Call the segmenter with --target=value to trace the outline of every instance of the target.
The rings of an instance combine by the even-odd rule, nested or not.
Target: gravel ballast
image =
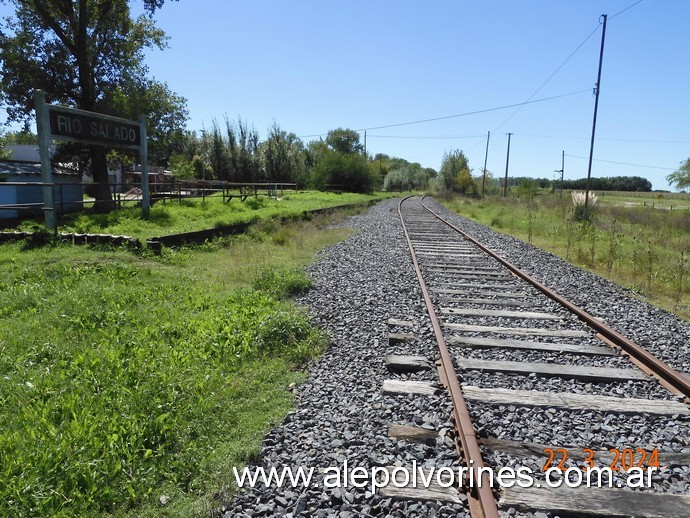
[[[296,392],[297,408],[264,441],[261,460],[256,466],[321,468],[342,467],[344,460],[351,467],[411,466],[414,460],[418,466],[434,467],[459,465],[451,437],[450,404],[445,394],[433,396],[382,395],[381,386],[386,379],[411,379],[439,382],[435,370],[412,374],[391,374],[385,368],[384,357],[389,354],[412,354],[426,356],[433,363],[437,358],[436,347],[397,214],[397,200],[386,200],[347,222],[357,232],[346,240],[323,251],[318,262],[307,268],[316,286],[297,302],[309,306],[314,323],[327,331],[331,339],[329,349],[313,368],[309,378]],[[223,509],[225,518],[263,516],[357,517],[364,516],[468,516],[465,504],[395,500],[371,494],[370,488],[325,488],[321,482],[313,482],[309,488],[258,487],[244,491]],[[388,427],[394,423],[443,431],[435,445],[414,444],[388,438]],[[388,331],[415,333],[421,340],[388,346]],[[387,327],[388,318],[414,321],[414,329]]]
[[[443,393],[433,396],[383,395],[381,389],[384,379],[421,380],[439,384],[436,370],[407,374],[392,374],[385,369],[384,357],[389,354],[413,354],[427,357],[432,363],[438,359],[436,345],[397,213],[398,200],[386,200],[347,222],[357,233],[322,252],[318,262],[307,268],[316,286],[298,302],[308,306],[314,323],[327,331],[331,340],[328,350],[314,366],[307,381],[296,390],[297,407],[264,441],[260,460],[250,467],[323,469],[342,466],[345,459],[350,467],[411,466],[413,461],[425,468],[460,465],[454,447],[449,398]],[[656,343],[650,349],[677,368],[690,372],[690,325],[669,314],[630,297],[621,288],[531,246],[460,217],[427,199],[429,204],[486,245],[498,249],[510,261],[646,347]],[[476,404],[470,406],[481,436],[576,445],[586,440],[588,447],[628,446],[631,439],[668,452],[690,451],[690,419],[684,416],[651,420],[648,416],[628,416],[618,419],[599,412],[567,412],[536,408],[508,409]],[[460,503],[396,500],[371,493],[370,488],[326,488],[322,476],[316,474],[308,489],[258,485],[244,490],[217,513],[227,518],[240,516],[468,516],[463,494]],[[441,431],[435,444],[415,444],[388,438],[388,427],[397,423]],[[654,477],[656,491],[679,493],[690,491],[690,469],[676,468]],[[465,373],[471,384],[509,388],[538,388],[537,380],[497,374],[480,379],[476,373]],[[519,462],[508,455],[486,451],[486,460],[496,466],[512,466]],[[388,346],[388,332],[413,332],[419,340]],[[646,383],[636,383],[634,397],[659,397],[658,386],[645,390]],[[551,387],[585,391],[584,383],[550,380]],[[387,327],[389,317],[413,321],[414,329]],[[533,360],[534,353],[511,353],[515,360]],[[530,459],[527,465],[539,466],[544,459]]]

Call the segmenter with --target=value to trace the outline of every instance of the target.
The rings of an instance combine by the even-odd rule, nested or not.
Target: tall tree
[[[294,133],[288,133],[280,129],[278,123],[274,121],[271,127],[269,127],[267,141],[263,143],[263,158],[266,175],[269,181],[288,182],[295,182],[300,184],[304,183],[305,161],[304,145]]]
[[[443,159],[440,171],[440,178],[442,187],[446,190],[451,191],[455,189],[465,192],[471,181],[471,176],[467,158],[461,150],[453,150],[445,153]]]
[[[674,185],[676,189],[681,190],[690,187],[690,158],[689,158],[682,162],[678,170],[668,175],[666,179],[670,184]]]
[[[358,154],[363,152],[364,148],[360,141],[359,133],[350,129],[339,128],[334,130],[329,131],[326,138],[326,142],[334,151],[346,154]]]
[[[184,138],[184,130],[188,117],[185,98],[176,94],[170,90],[167,84],[143,77],[127,81],[117,86],[115,90],[109,97],[107,104],[112,107],[114,112],[123,117],[136,120],[139,116],[144,115],[147,121],[147,137],[149,162],[159,165],[166,165],[168,157],[175,152],[180,140]]]
[[[148,47],[165,48],[165,34],[155,27],[152,16],[165,0],[144,0],[145,15],[132,20],[129,2],[124,0],[10,0],[15,6],[15,17],[5,18],[0,34],[0,102],[8,107],[9,121],[25,121],[31,118],[34,89],[45,90],[47,101],[84,109],[114,114],[113,100],[116,89],[146,75],[147,70],[143,62],[143,50]],[[95,209],[103,211],[110,210],[112,205],[107,176],[106,149],[94,145],[90,150],[91,170],[97,184]]]
[[[3,130],[0,127],[0,160],[7,160],[11,159],[11,153],[9,150],[5,150],[4,147],[8,144],[8,140]]]

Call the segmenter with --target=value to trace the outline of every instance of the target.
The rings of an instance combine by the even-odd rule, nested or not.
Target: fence
[[[27,217],[41,216],[46,209],[43,202],[43,186],[52,187],[56,216],[62,216],[69,212],[75,212],[92,206],[96,199],[85,194],[97,184],[89,182],[0,182],[0,222],[8,223]],[[177,201],[181,204],[184,199],[201,198],[203,202],[208,197],[219,194],[223,202],[228,202],[237,197],[243,201],[250,196],[259,197],[265,190],[265,195],[274,198],[282,196],[284,190],[296,190],[296,184],[268,182],[260,183],[243,183],[205,180],[191,181],[176,181],[150,183],[150,201],[152,205],[158,202]],[[130,204],[135,206],[141,203],[141,190],[139,185],[130,183],[109,183],[115,209],[120,209]]]

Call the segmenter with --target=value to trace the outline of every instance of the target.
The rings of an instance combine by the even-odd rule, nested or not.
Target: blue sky
[[[414,2],[405,0],[293,1],[168,0],[155,17],[170,38],[168,50],[148,52],[149,72],[188,100],[190,130],[210,126],[213,118],[240,117],[256,127],[263,139],[272,120],[307,141],[338,127],[366,130],[369,153],[385,153],[438,169],[445,151],[463,149],[476,175],[483,167],[487,131],[491,131],[488,170],[501,177],[505,171],[507,136],[512,131],[509,175],[553,178],[561,165],[561,152],[565,150],[565,177],[586,177],[589,148],[601,31],[600,14],[609,14],[592,176],[638,175],[650,179],[656,189],[669,188],[664,177],[690,155],[690,34],[687,29],[690,3],[684,0],[644,0],[614,17],[637,0],[524,0],[442,1]],[[416,124],[376,129],[371,128],[478,111],[572,93],[564,97],[513,108]],[[621,162],[654,167],[615,164]],[[580,49],[563,65],[579,45]],[[558,72],[543,84],[562,65]]]

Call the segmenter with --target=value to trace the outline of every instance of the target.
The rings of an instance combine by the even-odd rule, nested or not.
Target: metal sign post
[[[51,141],[49,120],[45,102],[45,96],[42,91],[38,90],[34,94],[35,104],[37,129],[39,144],[39,150],[43,187],[43,201],[44,219],[46,227],[56,231],[57,228],[56,223],[53,190],[52,171],[50,157],[50,145]]]
[[[44,185],[44,205],[46,226],[56,229],[55,212],[52,185],[52,174],[50,164],[49,147],[52,140],[59,140],[118,148],[138,150],[142,166],[142,214],[145,219],[149,218],[150,204],[148,179],[148,161],[145,119],[141,118],[138,122],[93,112],[63,106],[46,104],[44,91],[35,90],[35,106],[43,179]]]
[[[144,219],[148,220],[150,216],[150,201],[149,186],[148,163],[147,157],[148,157],[147,145],[146,126],[145,119],[142,115],[139,122],[141,137],[140,158],[142,169],[142,178],[141,182],[142,196],[141,205],[142,203],[142,214]]]

